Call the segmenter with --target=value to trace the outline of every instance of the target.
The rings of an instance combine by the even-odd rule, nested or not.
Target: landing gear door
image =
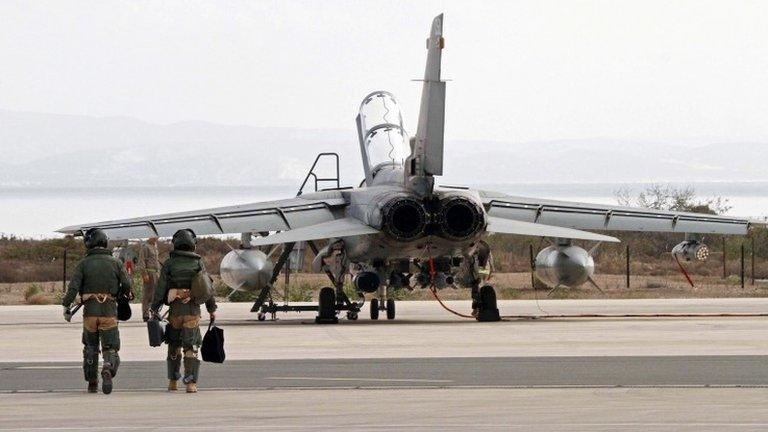
[[[383,91],[377,91],[366,96],[361,103],[358,115],[356,119],[363,162],[366,178],[366,184],[371,184],[374,176],[379,170],[397,168],[402,166],[410,152],[408,148],[407,134],[403,127],[402,116],[399,103],[391,93]]]

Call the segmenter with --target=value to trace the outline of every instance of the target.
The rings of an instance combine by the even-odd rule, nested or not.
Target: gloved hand
[[[72,313],[69,307],[67,306],[63,306],[63,313],[64,319],[68,322],[70,322],[72,317]]]

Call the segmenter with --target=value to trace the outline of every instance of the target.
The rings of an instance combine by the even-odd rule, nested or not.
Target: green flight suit
[[[117,323],[117,305],[115,299],[118,295],[131,295],[131,282],[120,261],[111,256],[111,252],[104,248],[97,247],[89,250],[86,255],[77,265],[62,302],[63,306],[69,308],[79,293],[83,297],[99,297],[85,300],[83,307],[83,327],[82,342],[84,346],[83,355],[83,368],[85,380],[89,382],[96,382],[98,378],[98,365],[99,343],[103,354],[104,368],[111,371],[112,376],[116,375],[120,362],[118,352],[120,348],[120,341]]]
[[[201,312],[200,305],[192,299],[176,299],[169,304],[169,315],[165,338],[168,345],[167,366],[168,380],[177,380],[181,378],[181,356],[183,347],[184,365],[185,374],[184,379],[185,383],[197,382],[199,374],[199,366],[198,351],[202,341],[199,323]],[[194,276],[200,271],[206,271],[200,255],[193,252],[177,250],[173,250],[170,254],[170,258],[163,264],[154,298],[152,309],[156,311],[168,301],[168,295],[171,290],[189,290]],[[215,300],[212,296],[205,304],[209,313],[215,312],[217,307]]]

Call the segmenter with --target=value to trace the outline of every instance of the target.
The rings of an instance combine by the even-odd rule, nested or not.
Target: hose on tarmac
[[[598,314],[594,313],[586,314],[547,314],[541,315],[505,315],[501,316],[503,321],[529,319],[529,320],[544,319],[583,318],[705,318],[709,317],[728,318],[753,317],[768,317],[768,313],[684,313],[680,314],[670,313],[636,314],[632,313],[626,314]],[[434,285],[430,285],[429,289],[434,297],[443,308],[450,313],[462,318],[471,319],[476,319],[471,315],[463,314],[447,306],[438,295]]]

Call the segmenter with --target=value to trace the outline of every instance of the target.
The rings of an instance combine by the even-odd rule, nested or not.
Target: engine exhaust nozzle
[[[474,236],[483,228],[484,222],[484,215],[482,210],[475,202],[463,197],[453,197],[442,200],[439,215],[439,222],[441,233],[446,237],[452,240],[465,240]]]

